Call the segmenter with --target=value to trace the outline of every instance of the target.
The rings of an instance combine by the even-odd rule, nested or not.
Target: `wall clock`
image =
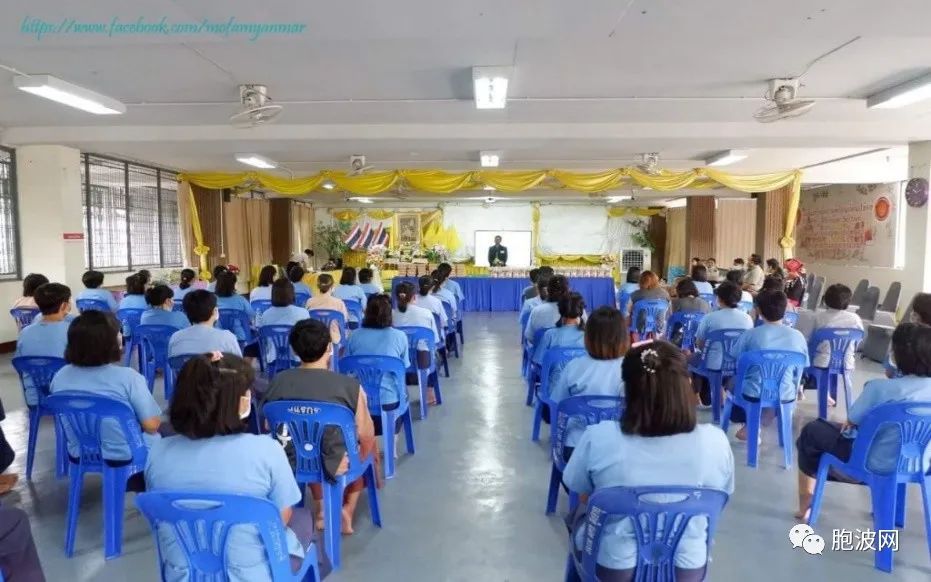
[[[905,196],[906,200],[909,206],[917,208],[923,207],[928,202],[929,190],[929,183],[927,179],[923,178],[911,178],[906,185]]]

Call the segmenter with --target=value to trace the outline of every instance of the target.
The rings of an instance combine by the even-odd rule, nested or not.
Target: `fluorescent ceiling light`
[[[335,188],[335,184],[331,181],[327,180],[329,181],[325,181],[322,185],[323,188],[328,190],[332,190]]]
[[[109,97],[70,83],[49,75],[22,75],[14,77],[14,87],[23,91],[61,103],[93,114],[102,115],[122,114],[126,112],[126,106],[122,103]]]
[[[747,152],[742,150],[725,150],[711,157],[706,160],[706,165],[709,166],[717,167],[730,165],[745,159],[748,157]]]
[[[273,169],[279,165],[269,158],[256,154],[236,154],[234,159],[243,164],[262,169]]]
[[[494,191],[497,189],[493,186],[489,185],[485,185],[484,187],[483,185],[483,190],[488,191]]]
[[[507,96],[509,67],[473,67],[474,100],[477,109],[503,109],[506,105]]]
[[[926,75],[916,78],[868,97],[867,102],[867,108],[898,108],[906,106],[931,98],[931,73]]]
[[[606,198],[606,202],[610,204],[614,204],[620,202],[632,200],[633,196],[611,196]]]
[[[363,197],[351,197],[350,200],[360,203],[365,204],[371,204],[374,202],[371,198]]]
[[[480,161],[482,167],[498,167],[499,165],[501,152],[495,151],[481,151],[480,154]]]

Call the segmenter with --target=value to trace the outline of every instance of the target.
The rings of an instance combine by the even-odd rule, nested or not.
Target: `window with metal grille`
[[[19,240],[17,224],[17,189],[15,167],[15,151],[0,146],[0,279],[16,279],[20,277],[19,260]]]
[[[157,168],[91,154],[84,154],[82,168],[82,180],[84,185],[85,241],[85,256],[88,267],[101,270],[130,270],[143,267],[162,267],[181,265],[180,230],[177,201],[176,173]]]

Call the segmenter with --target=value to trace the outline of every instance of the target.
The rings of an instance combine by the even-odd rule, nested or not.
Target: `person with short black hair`
[[[271,296],[272,306],[257,316],[257,326],[274,325],[285,325],[292,326],[301,321],[309,318],[308,309],[294,305],[295,288],[289,279],[283,277],[276,280],[271,286]]]
[[[494,245],[490,246],[488,250],[488,260],[489,266],[496,267],[494,266],[499,266],[503,267],[507,265],[508,259],[508,248],[502,245],[502,237],[499,235],[494,237]]]
[[[118,303],[111,292],[100,288],[104,282],[104,273],[93,270],[87,270],[82,277],[82,282],[85,288],[75,297],[76,301],[87,300],[93,300],[105,302],[108,306],[111,312],[115,312],[119,307]]]
[[[731,270],[734,270],[742,272],[746,271],[746,267],[744,259],[738,257],[733,260],[733,265]]]
[[[73,321],[68,330],[68,341],[64,356],[68,364],[56,373],[50,385],[50,392],[76,391],[112,399],[128,406],[134,413],[140,424],[146,445],[151,446],[152,440],[158,438],[158,429],[161,423],[161,409],[148,388],[145,378],[132,368],[120,366],[122,346],[120,339],[120,324],[111,313],[98,311],[86,311]],[[124,465],[131,460],[131,450],[122,433],[117,435],[103,431],[102,452],[104,459]],[[70,433],[70,427],[65,424],[69,456],[77,460],[81,455],[79,445]]]
[[[148,288],[149,284],[150,284],[152,279],[152,275],[150,271],[146,269],[141,269],[136,274],[141,281],[144,288]]]
[[[295,296],[305,296],[309,298],[313,296],[313,292],[307,284],[303,280],[306,274],[306,271],[298,265],[296,265],[287,271],[287,275],[294,287]]]
[[[676,485],[719,489],[731,495],[734,490],[734,459],[727,437],[714,425],[697,423],[685,359],[680,349],[666,341],[652,341],[632,348],[624,357],[621,369],[625,400],[621,421],[604,421],[588,427],[580,438],[563,473],[563,481],[571,491],[581,494],[583,503],[592,492],[614,486],[639,487]],[[610,524],[615,520],[620,524],[624,518],[609,518],[596,560],[598,580],[633,580],[636,563],[637,541]],[[697,582],[704,579],[707,565],[707,534],[703,518],[699,517],[700,525],[688,527],[677,544],[675,559],[675,579],[681,582]],[[582,528],[576,527],[571,537],[578,548],[584,546]],[[584,505],[577,515],[577,524],[584,518]]]
[[[146,287],[144,278],[137,273],[127,277],[125,281],[126,287],[124,296],[119,303],[118,309],[147,309],[148,305],[145,298]]]
[[[355,268],[351,267],[345,267],[342,271],[339,286],[335,288],[332,292],[333,297],[340,299],[344,302],[348,300],[357,302],[362,306],[363,310],[366,308],[368,300],[364,291],[361,286],[357,284],[357,273]],[[356,320],[350,313],[350,318],[348,321],[356,322]]]
[[[699,297],[699,291],[692,279],[687,276],[676,283],[676,297],[672,299],[670,315],[678,311],[709,313],[712,307],[703,299]]]
[[[368,296],[376,294],[383,293],[384,291],[381,287],[373,282],[374,274],[373,270],[368,268],[363,268],[359,270],[358,275],[359,283],[364,293]]]
[[[702,259],[699,257],[694,257],[691,259],[691,263],[690,267],[693,268],[696,266],[701,265],[703,264]]]
[[[889,402],[931,402],[931,327],[910,323],[903,323],[896,328],[892,337],[892,351],[901,376],[890,379],[874,379],[866,382],[860,395],[848,408],[848,421],[843,425],[818,419],[807,424],[802,430],[797,440],[799,476],[799,507],[795,517],[801,520],[808,519],[818,469],[822,455],[828,453],[843,461],[849,461],[857,433],[856,429],[873,409]],[[867,466],[876,474],[887,474],[895,472],[901,441],[899,426],[880,427],[867,453]],[[829,473],[829,480],[855,483],[859,482],[833,469]],[[931,448],[922,452],[922,466],[927,467],[931,458]]]
[[[639,281],[642,271],[640,267],[633,266],[628,269],[625,279],[625,282],[620,285],[617,295],[617,301],[618,307],[621,311],[627,313],[630,296],[636,291],[640,289]]]
[[[206,491],[255,497],[272,502],[280,512],[282,523],[288,527],[285,537],[287,548],[277,548],[301,560],[313,537],[312,513],[308,510],[294,507],[302,500],[302,491],[296,482],[285,452],[276,439],[248,432],[245,419],[250,415],[254,374],[252,367],[240,357],[231,354],[211,353],[195,356],[185,364],[178,376],[169,414],[170,423],[177,435],[158,442],[150,450],[145,471],[146,489],[153,491]],[[255,529],[235,527],[238,531],[229,536],[225,550],[227,569],[225,574],[235,580],[268,580],[269,566],[267,562],[265,545]],[[172,529],[159,530],[159,541],[162,571],[170,571],[181,580],[192,578],[189,564],[183,553],[163,551],[179,543]]]
[[[762,257],[758,254],[752,254],[749,263],[749,267],[743,277],[744,289],[753,293],[759,292],[765,279],[765,274],[762,268]]]
[[[911,311],[910,322],[925,325],[931,326],[931,293],[918,293],[913,298],[911,306]]]
[[[185,268],[181,270],[179,277],[179,283],[172,287],[175,301],[183,301],[184,297],[191,291],[196,289],[195,285],[194,285],[197,279],[197,274],[195,270],[190,268]]]
[[[216,265],[212,271],[213,281],[208,284],[207,289],[208,291],[215,292],[216,286],[220,275],[225,272],[230,271],[226,265]]]
[[[12,305],[11,308],[23,308],[36,309],[37,307],[33,296],[36,289],[40,286],[49,282],[48,278],[42,274],[30,273],[23,280],[23,286],[22,297],[18,298]]]
[[[207,351],[216,351],[241,355],[241,349],[236,337],[232,332],[214,327],[219,315],[216,295],[206,290],[195,290],[186,295],[183,302],[184,311],[192,326],[174,333],[169,341],[168,352],[169,357],[183,355],[203,353]]]
[[[578,292],[570,292],[567,296],[563,297],[558,304],[560,318],[555,328],[547,329],[538,345],[534,349],[532,360],[536,365],[541,366],[546,353],[550,348],[575,347],[584,347],[585,337],[584,331],[585,327],[585,303],[583,297]]]
[[[360,458],[364,459],[371,456],[376,463],[375,474],[380,475],[380,461],[373,423],[368,408],[368,400],[357,379],[330,371],[329,366],[334,352],[328,328],[323,323],[315,320],[305,320],[296,324],[290,335],[290,345],[301,361],[300,367],[277,373],[264,399],[264,403],[282,400],[304,400],[336,404],[346,407],[354,413],[357,439]],[[345,442],[340,431],[327,427],[323,437],[322,446],[323,469],[328,479],[335,480],[338,476],[346,473],[348,460]],[[364,479],[360,478],[347,485],[342,502],[342,535],[353,534],[352,520],[359,497],[365,486]],[[319,484],[311,484],[312,495],[317,504],[316,513],[317,528],[322,529],[324,525],[324,513],[322,500],[322,490]]]
[[[71,291],[67,286],[57,283],[47,283],[36,289],[33,296],[42,315],[42,319],[34,322],[22,330],[18,337],[14,357],[29,356],[63,358],[67,345],[69,327],[72,321],[68,317],[71,310]],[[32,408],[38,404],[38,398],[30,378],[26,377],[24,381],[25,401],[28,407]]]
[[[278,273],[278,269],[272,265],[266,265],[260,270],[256,287],[251,290],[249,297],[250,304],[255,301],[267,301],[271,300],[272,289],[271,287]]]
[[[148,289],[145,294],[146,300],[150,308],[142,314],[140,325],[166,325],[179,329],[183,329],[191,325],[185,313],[174,311],[173,291],[167,285],[157,284]]]
[[[534,344],[536,333],[540,330],[545,330],[555,327],[560,319],[558,306],[560,301],[569,294],[570,290],[568,279],[562,275],[556,275],[548,280],[545,301],[531,310],[525,333],[525,338],[529,346]]]
[[[708,271],[704,264],[699,263],[691,268],[691,278],[697,289],[699,294],[712,294],[714,291],[714,287],[708,281]]]
[[[833,328],[864,330],[862,321],[858,315],[847,310],[849,306],[852,295],[850,288],[842,284],[832,284],[826,289],[823,300],[827,309],[815,313],[815,322],[811,331],[807,336],[808,340],[818,329]],[[829,342],[822,342],[817,348],[812,363],[812,367],[823,368],[828,367],[832,350]],[[845,368],[852,371],[855,366],[855,346],[851,343],[845,355]]]
[[[720,281],[720,271],[717,266],[715,258],[709,258],[705,260],[705,265],[707,269],[708,281],[716,283]]]
[[[785,274],[780,263],[778,259],[772,258],[766,260],[766,275],[776,277],[783,280],[785,279]]]
[[[529,277],[531,284],[522,291],[522,300],[525,301],[537,295],[536,282],[540,271],[538,268],[534,268],[529,271]]]
[[[743,279],[744,271],[734,269],[727,272],[725,276],[726,281],[736,284],[742,292],[740,302],[753,303],[753,298],[752,294],[742,288],[743,284]]]
[[[533,309],[540,305],[546,303],[547,289],[552,275],[545,271],[541,268],[536,281],[537,293],[536,295],[528,299],[523,303],[519,317],[519,320],[529,316]]]

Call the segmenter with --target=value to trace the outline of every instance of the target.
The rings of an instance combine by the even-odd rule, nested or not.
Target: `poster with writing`
[[[852,265],[894,268],[898,212],[902,194],[902,183],[852,185],[834,185],[802,192],[800,203],[797,231],[797,254],[802,261]]]

